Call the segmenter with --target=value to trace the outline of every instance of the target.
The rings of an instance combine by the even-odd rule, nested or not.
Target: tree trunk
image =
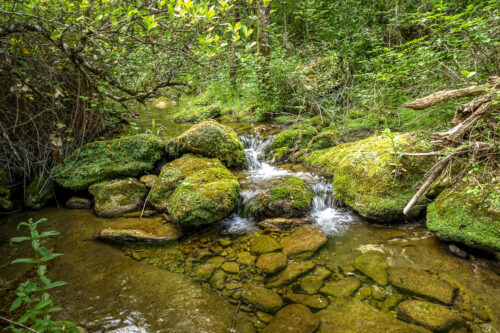
[[[270,53],[270,40],[269,36],[270,16],[270,6],[269,1],[262,0],[258,0],[257,3],[258,30],[257,37],[257,52],[263,56],[268,57]]]

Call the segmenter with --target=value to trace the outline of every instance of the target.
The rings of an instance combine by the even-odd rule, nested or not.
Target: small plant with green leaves
[[[24,226],[28,228],[30,232],[30,236],[15,237],[11,239],[10,243],[20,243],[26,241],[30,241],[35,254],[30,258],[19,258],[12,261],[11,264],[22,263],[37,265],[37,278],[34,282],[29,280],[20,284],[16,291],[17,297],[10,307],[11,312],[19,308],[24,304],[26,309],[24,313],[17,322],[10,321],[11,325],[6,328],[15,332],[25,332],[29,324],[31,331],[44,332],[55,332],[62,331],[63,323],[51,321],[51,313],[63,310],[54,306],[48,291],[57,287],[64,286],[66,283],[62,281],[53,282],[46,276],[47,268],[45,263],[61,255],[57,253],[52,253],[46,248],[41,245],[41,240],[48,237],[59,235],[59,232],[52,230],[39,233],[37,229],[38,225],[48,220],[43,218],[35,222],[31,218],[26,222],[22,222],[18,224],[18,229]]]
[[[396,145],[396,139],[397,135],[394,133],[388,128],[386,128],[382,133],[385,137],[389,138],[391,143],[391,147],[389,149],[390,154],[393,156],[393,163],[389,164],[394,168],[392,172],[393,172],[395,178],[401,175],[401,174],[407,170],[405,170],[401,161],[402,155],[401,149]]]

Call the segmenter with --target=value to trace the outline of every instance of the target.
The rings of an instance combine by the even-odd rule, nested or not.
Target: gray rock
[[[72,197],[67,200],[65,204],[67,208],[74,209],[90,209],[92,206],[92,202],[90,199],[77,197]]]

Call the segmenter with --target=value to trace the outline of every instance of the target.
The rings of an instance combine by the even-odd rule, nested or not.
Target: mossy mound
[[[177,145],[171,142],[168,148],[168,153],[174,152],[178,154],[180,150],[208,157],[214,157],[219,159],[226,166],[232,168],[242,168],[247,166],[246,157],[244,151],[243,146],[234,130],[228,127],[222,125],[214,121],[204,121],[192,127],[177,138]]]
[[[53,181],[47,172],[43,172],[36,176],[25,190],[25,206],[31,209],[39,209],[45,205],[49,200],[53,198]]]
[[[361,215],[370,219],[385,222],[392,222],[406,219],[402,212],[404,207],[416,192],[415,184],[420,181],[425,173],[431,166],[434,161],[428,157],[403,157],[399,160],[401,173],[396,176],[395,171],[396,156],[392,152],[392,144],[390,138],[379,136],[374,136],[358,141],[344,144],[324,150],[318,150],[304,160],[315,167],[321,168],[334,175],[334,186],[336,194],[336,198],[355,210]],[[431,149],[425,142],[416,135],[409,133],[396,135],[394,142],[397,152],[426,152]],[[409,216],[414,217],[420,213],[422,207],[416,207]]]
[[[53,168],[51,173],[57,183],[63,187],[73,190],[79,190],[84,189],[94,183],[129,176],[138,176],[145,171],[153,169],[155,165],[162,157],[164,153],[164,145],[161,139],[157,136],[146,134],[141,134],[112,140],[92,142],[84,145],[80,151],[75,151],[65,160],[64,164],[60,164]]]
[[[214,119],[222,115],[220,106],[217,104],[212,104],[205,106],[200,106],[192,108],[188,110],[184,109],[172,115],[170,119],[174,122],[198,122],[207,119]]]
[[[0,187],[0,209],[3,210],[10,210],[13,208],[13,204],[10,198],[11,193],[9,189],[5,187]]]
[[[269,156],[273,157],[277,155],[281,156],[280,160],[284,160],[283,152],[285,152],[284,148],[288,148],[287,154],[295,152],[301,149],[305,148],[312,138],[318,134],[318,130],[314,127],[306,123],[299,123],[292,126],[278,134],[274,139],[272,143],[266,150]]]
[[[311,153],[318,150],[329,148],[336,145],[338,142],[338,138],[341,134],[337,132],[322,132],[311,139],[307,146],[307,151]]]
[[[439,237],[446,240],[460,242],[469,246],[499,253],[500,251],[500,183],[484,186],[482,190],[472,183],[462,182],[457,188],[444,190],[427,209],[427,227]]]
[[[237,178],[216,159],[201,158],[188,154],[167,164],[162,168],[159,178],[152,190],[149,197],[149,201],[156,209],[168,212],[174,221],[183,225],[198,226],[212,223],[225,217],[236,207],[240,188]]]
[[[147,194],[147,187],[136,179],[130,178],[126,179],[122,179],[97,183],[90,186],[89,191],[94,198],[95,204],[95,211],[98,216],[109,217],[118,217],[138,209],[142,206],[144,200]]]
[[[258,195],[252,204],[249,210],[250,214],[259,219],[278,217],[290,218],[302,216],[306,214],[310,207],[313,194],[308,187],[304,180],[293,176],[288,176],[282,180],[275,186]]]

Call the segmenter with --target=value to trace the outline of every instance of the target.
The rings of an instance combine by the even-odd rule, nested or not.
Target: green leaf
[[[18,297],[12,304],[9,310],[11,312],[17,309],[22,303],[25,298],[26,297]]]
[[[20,263],[28,263],[35,264],[39,262],[35,259],[31,258],[17,258],[19,259],[14,259],[11,263],[11,264]]]
[[[12,243],[17,243],[22,242],[27,240],[31,240],[31,237],[26,237],[27,236],[23,237],[14,237],[10,239],[10,243],[12,246]]]
[[[42,232],[39,236],[39,238],[42,238],[52,236],[56,236],[61,234],[57,231],[53,230],[52,231]]]

